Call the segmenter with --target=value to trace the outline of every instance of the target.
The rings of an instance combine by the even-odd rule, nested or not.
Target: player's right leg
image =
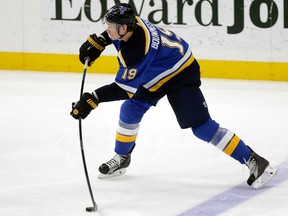
[[[245,163],[249,169],[250,171],[250,175],[247,181],[247,183],[248,185],[254,187],[252,188],[258,189],[262,187],[267,182],[277,173],[277,169],[273,168],[269,165],[269,161],[264,158],[260,156],[251,149],[251,154],[248,161],[246,162]]]
[[[246,145],[243,140],[239,138],[236,134],[228,129],[220,127],[218,123],[210,118],[206,102],[200,89],[192,86],[186,86],[167,96],[176,116],[179,124],[181,128],[186,128],[191,127],[193,132],[196,137],[213,145],[226,154],[238,161],[242,164],[246,164],[250,171],[250,175],[247,181],[248,185],[258,188],[265,184],[276,173],[276,169],[271,168],[268,161],[261,157],[251,150],[251,148]]]
[[[243,164],[247,165],[250,171],[250,175],[246,183],[256,189],[260,188],[267,182],[276,174],[277,170],[269,166],[269,161],[264,158],[260,156],[256,153],[248,146],[234,133],[228,129],[220,127],[218,123],[210,119],[202,125],[192,129],[195,136],[213,145],[226,154],[231,157]],[[213,131],[217,131],[214,134]]]

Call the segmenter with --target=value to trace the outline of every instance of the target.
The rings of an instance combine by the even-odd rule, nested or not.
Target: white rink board
[[[177,5],[177,1],[169,1],[165,0],[157,1],[142,1],[129,1],[134,3],[138,13],[147,20],[150,15],[155,21],[164,19],[166,13],[168,25],[164,25],[163,21],[158,24],[175,31],[192,45],[195,55],[200,59],[234,60],[288,62],[288,25],[287,21],[288,17],[288,12],[287,5],[284,10],[284,0],[275,0],[271,6],[264,3],[260,4],[258,17],[262,23],[266,22],[270,11],[277,13],[277,17],[273,18],[273,27],[261,28],[255,25],[255,19],[257,22],[257,17],[251,15],[250,10],[258,1],[246,1],[240,0],[235,2],[243,2],[244,8],[243,13],[237,8],[240,21],[235,19],[234,6],[234,1],[227,0],[213,1],[216,6],[211,7],[212,1],[195,0],[191,6],[187,3],[193,1],[187,1],[181,5]],[[36,0],[14,0],[12,4],[11,1],[3,1],[1,4],[0,14],[1,18],[0,22],[1,32],[0,51],[11,52],[59,53],[75,54],[78,53],[79,46],[87,37],[90,33],[100,33],[105,29],[101,21],[93,22],[88,19],[88,14],[93,21],[99,19],[104,9],[113,6],[115,1],[91,0],[90,8],[84,5],[85,0],[73,0],[69,1],[59,0],[40,1]],[[228,33],[228,29],[238,25],[242,32],[232,34]],[[212,12],[212,8],[217,8],[217,20],[216,25],[209,24],[216,14]],[[114,49],[109,47],[105,51],[105,55],[114,55]],[[59,4],[61,4],[61,19],[57,19],[56,11],[60,9]],[[200,8],[201,15],[196,15],[196,8]],[[153,7],[149,2],[154,2]],[[243,21],[243,27],[239,24]],[[201,22],[207,26],[200,25]],[[85,8],[89,11],[85,13]],[[79,20],[75,19],[80,16]]]

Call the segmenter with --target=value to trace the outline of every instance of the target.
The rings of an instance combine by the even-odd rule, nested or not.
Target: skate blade
[[[275,168],[270,167],[272,166],[268,166],[260,177],[253,182],[252,186],[254,189],[258,189],[262,187],[275,175],[276,175],[277,171],[277,169]]]
[[[104,179],[111,178],[115,177],[120,176],[126,173],[127,169],[126,171],[126,168],[122,168],[124,169],[117,170],[116,172],[109,174],[100,174],[98,175],[98,179]]]

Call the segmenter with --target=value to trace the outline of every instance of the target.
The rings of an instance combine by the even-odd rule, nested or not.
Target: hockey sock
[[[115,152],[118,154],[122,155],[126,155],[130,153],[133,149],[135,143],[139,128],[139,124],[142,118],[145,113],[150,107],[151,105],[143,101],[136,100],[134,99],[130,99],[132,100],[127,100],[122,104],[120,112],[120,119],[118,125],[117,133],[116,135]]]
[[[116,135],[115,152],[118,154],[122,155],[126,155],[132,151],[134,147],[136,138],[138,133],[139,128],[139,124],[127,124],[125,123],[120,120],[118,126],[118,127]]]
[[[206,122],[198,127],[194,128],[192,128],[193,134],[198,138],[204,141],[209,142],[211,141],[214,135],[218,129],[219,128],[219,124],[210,118]]]
[[[212,144],[222,151],[236,160],[243,164],[247,161],[248,161],[251,153],[251,151],[241,139],[231,131],[227,129],[220,127],[219,128],[219,124],[210,118],[209,120],[200,126],[196,128],[192,128],[192,130],[195,136],[200,139],[204,141],[208,142]]]
[[[210,142],[210,143],[214,145],[219,149],[236,160],[243,164],[247,161],[248,161],[251,153],[251,151],[243,141],[235,134],[231,131],[227,129],[219,127],[213,138]]]

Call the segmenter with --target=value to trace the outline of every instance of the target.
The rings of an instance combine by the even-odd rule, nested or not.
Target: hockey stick
[[[82,129],[81,118],[79,118],[79,134],[81,151],[83,164],[86,179],[90,195],[92,201],[93,207],[86,207],[86,211],[88,212],[97,211],[97,207],[98,209],[96,202],[95,202],[91,186],[89,178],[88,170],[87,169],[85,157],[84,150],[82,134]],[[80,100],[83,93],[84,85],[86,74],[88,64],[89,60],[89,57],[87,57],[85,61],[84,69],[82,77],[82,80],[80,94]]]

